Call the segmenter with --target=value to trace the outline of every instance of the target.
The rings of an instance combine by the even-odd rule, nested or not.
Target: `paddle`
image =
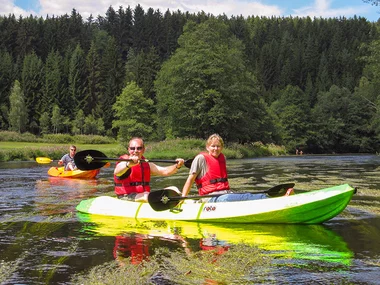
[[[36,160],[37,163],[43,164],[47,164],[52,162],[55,161],[47,157],[37,157]]]
[[[82,170],[92,170],[100,168],[105,165],[109,161],[130,161],[130,159],[109,158],[103,153],[99,151],[95,150],[86,150],[75,153],[74,160],[77,167]],[[153,159],[145,159],[139,161],[149,162],[172,163],[176,163],[176,160]],[[187,159],[184,164],[186,167],[190,168],[192,163],[193,159]]]
[[[148,202],[152,208],[156,211],[162,211],[174,208],[180,200],[191,199],[196,199],[216,197],[226,194],[216,194],[200,196],[185,196],[183,197],[175,191],[170,189],[161,189],[163,190],[158,190],[150,192],[148,196]],[[250,192],[242,192],[230,193],[233,194],[244,194],[249,193],[256,194],[265,193],[271,196],[277,196],[282,195],[279,193],[285,194],[286,190],[294,187],[295,183],[288,183],[277,185],[269,189],[264,191]]]
[[[60,161],[58,160],[53,160],[47,157],[37,157],[36,160],[37,163],[44,164],[48,164],[54,161]],[[105,168],[110,167],[111,164],[108,162],[109,163],[105,163],[104,166]]]

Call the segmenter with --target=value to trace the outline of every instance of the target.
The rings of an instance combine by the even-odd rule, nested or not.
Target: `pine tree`
[[[16,80],[12,88],[11,93],[9,97],[10,105],[9,114],[9,118],[10,130],[15,131],[21,133],[26,131],[27,121],[27,110],[24,95],[20,85],[20,81]]]

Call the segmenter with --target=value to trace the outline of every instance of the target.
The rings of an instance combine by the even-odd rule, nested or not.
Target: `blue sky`
[[[174,11],[179,10],[194,13],[202,11],[216,15],[225,13],[227,16],[238,15],[242,15],[246,18],[248,15],[261,16],[294,16],[305,17],[305,16],[326,18],[331,17],[342,17],[350,18],[355,15],[367,18],[370,21],[377,21],[380,16],[380,7],[376,7],[366,3],[361,0],[183,0],[179,1],[155,0],[104,0],[100,1],[88,0],[65,0],[61,1],[53,0],[0,0],[0,15],[7,15],[12,14],[26,16],[33,15],[45,17],[48,16],[70,14],[74,7],[85,19],[91,14],[95,17],[98,15],[104,15],[109,7],[111,6],[116,10],[121,6],[125,8],[129,6],[133,9],[138,3],[146,10],[147,8],[160,9],[161,12],[168,10]]]

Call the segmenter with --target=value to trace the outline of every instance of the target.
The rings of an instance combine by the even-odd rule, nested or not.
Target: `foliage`
[[[125,143],[132,137],[138,136],[141,137],[148,137],[153,133],[152,122],[152,115],[149,111],[153,105],[153,100],[145,97],[141,89],[137,85],[133,80],[124,89],[121,95],[117,97],[116,101],[113,107],[115,111],[115,116],[117,119],[113,121],[113,128],[118,129],[118,137],[121,142]]]
[[[332,86],[328,92],[318,94],[318,102],[312,112],[314,124],[312,128],[313,130],[313,144],[319,148],[314,151],[319,152],[328,152],[328,150],[334,148],[338,153],[359,152],[374,152],[376,147],[375,140],[371,139],[373,133],[370,128],[370,115],[371,111],[366,101],[361,97],[345,88],[340,88],[336,86]]]
[[[38,137],[32,134],[27,132],[23,133],[21,133],[13,131],[1,131],[0,134],[0,141],[15,142],[36,142],[38,141]]]
[[[282,128],[281,136],[284,143],[292,150],[299,146],[305,146],[308,135],[310,118],[310,108],[309,99],[303,91],[298,87],[288,85],[285,89],[280,91],[281,94],[278,100],[272,103],[271,108],[278,118],[279,121]]]
[[[27,118],[27,111],[25,103],[24,94],[21,89],[19,81],[16,80],[12,89],[10,97],[9,96],[10,101],[9,120],[10,126],[10,130],[19,132],[23,132],[26,130]]]
[[[126,85],[133,81],[142,91],[143,97],[154,102],[148,106],[133,102],[149,115],[143,126],[146,138],[158,140],[189,137],[204,138],[217,131],[229,142],[247,143],[261,141],[265,144],[285,145],[289,149],[302,144],[307,152],[342,152],[341,141],[332,138],[331,130],[324,128],[314,108],[324,111],[321,93],[330,92],[332,86],[346,89],[353,94],[349,99],[360,103],[361,109],[350,103],[343,123],[330,118],[338,133],[343,133],[350,127],[350,135],[343,136],[345,150],[358,152],[379,151],[379,99],[376,92],[379,88],[379,40],[378,23],[372,23],[361,17],[346,18],[250,17],[186,13],[144,9],[138,4],[134,9],[130,7],[109,8],[104,16],[90,17],[85,21],[75,9],[64,16],[40,18],[32,17],[0,16],[0,130],[10,130],[11,121],[21,113],[13,112],[11,118],[11,90],[17,79],[24,94],[27,118],[23,130],[38,135],[49,133],[83,134],[88,133],[115,136],[121,128],[112,128],[113,121],[120,121],[112,108]],[[304,109],[299,103],[284,104],[287,95],[292,96],[298,94],[309,103]],[[58,105],[61,117],[52,109]],[[48,117],[54,117],[54,124],[48,124]],[[378,1],[363,1],[377,6]]]
[[[242,42],[236,39],[225,24],[213,18],[197,26],[190,22],[186,26],[183,34],[179,39],[180,46],[172,57],[164,63],[155,83],[157,93],[158,115],[164,134],[168,137],[176,137],[193,136],[204,138],[212,132],[220,133],[227,141],[251,141],[257,139],[261,136],[260,127],[265,116],[265,110],[258,97],[255,78],[247,69],[244,63],[243,47]]]
[[[48,134],[38,137],[29,133],[20,134],[16,132],[0,132],[2,140],[0,154],[0,161],[23,160],[33,160],[38,156],[46,156],[55,159],[61,158],[62,154],[67,152],[68,145],[75,144],[78,149],[96,149],[101,151],[110,157],[118,157],[122,154],[127,152],[127,144],[117,144],[114,139],[97,135],[79,135],[71,136],[67,134]],[[156,159],[175,159],[179,157],[186,159],[192,158],[200,152],[205,150],[205,140],[188,138],[190,139],[179,139],[167,140],[158,142],[150,141],[145,141],[146,150],[145,154],[147,158]],[[241,144],[236,143],[227,144],[223,151],[228,159],[257,157],[264,156],[277,156],[286,154],[286,148],[282,146],[278,146],[271,144],[264,144],[261,142]]]

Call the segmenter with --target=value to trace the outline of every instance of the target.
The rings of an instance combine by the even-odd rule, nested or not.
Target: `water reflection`
[[[96,193],[97,191],[98,179],[78,179],[54,177],[48,177],[48,179],[37,180],[35,186],[36,191],[35,206],[41,215],[50,215],[67,213],[73,210],[73,206],[72,201],[84,199]]]
[[[138,221],[126,218],[107,217],[78,213],[77,217],[83,223],[83,231],[94,236],[115,236],[118,245],[123,237],[135,237],[134,245],[140,244],[140,253],[143,247],[149,247],[149,239],[157,238],[163,241],[171,240],[190,251],[217,249],[221,252],[233,244],[243,243],[256,246],[263,250],[267,251],[274,257],[284,259],[291,259],[337,263],[346,266],[351,265],[353,253],[340,235],[322,225],[273,225],[217,224],[197,223],[174,221]],[[128,252],[131,253],[131,247]]]

